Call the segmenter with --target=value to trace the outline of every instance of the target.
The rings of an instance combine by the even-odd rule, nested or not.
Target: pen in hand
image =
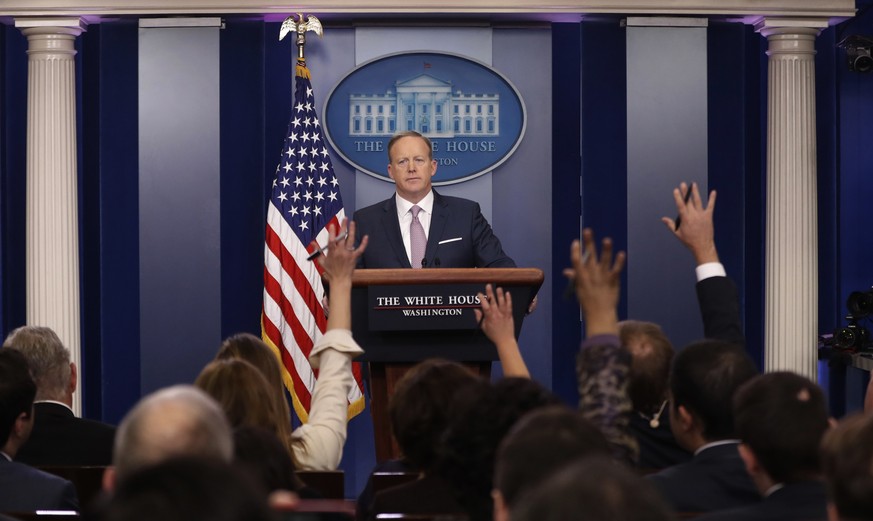
[[[327,250],[329,246],[325,245],[324,247],[317,247],[316,250],[311,253],[307,258],[308,261],[312,261],[322,254]],[[347,229],[335,238],[335,241],[339,241],[344,240],[348,237],[348,231]]]
[[[687,204],[689,202],[692,191],[693,182],[692,185],[689,185],[686,192],[684,196],[684,204]],[[675,222],[675,230],[679,229],[681,222],[681,215],[677,215]]]

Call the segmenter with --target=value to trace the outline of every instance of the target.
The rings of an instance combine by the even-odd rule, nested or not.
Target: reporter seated
[[[822,466],[825,478],[828,501],[827,509],[829,521],[873,521],[873,415],[869,411],[865,414],[856,414],[840,421],[837,426],[826,433],[822,443]]]
[[[193,457],[172,457],[159,463],[138,469],[125,476],[109,499],[88,515],[86,519],[98,521],[275,521],[266,499],[267,495],[249,476],[226,461]]]
[[[788,372],[774,372],[757,376],[743,385],[733,399],[733,412],[738,436],[741,441],[740,455],[763,500],[747,506],[718,512],[699,517],[700,521],[726,521],[736,519],[820,520],[826,518],[826,496],[820,468],[819,449],[822,438],[829,427],[829,420],[824,395],[821,389],[807,378]]]
[[[616,464],[612,459],[601,456],[590,456],[576,462],[549,478],[520,498],[512,511],[512,521],[673,521],[674,517],[670,510],[650,484],[625,466]]]
[[[34,418],[33,403],[37,387],[30,375],[30,371],[25,357],[16,350],[3,348],[0,352],[0,512],[30,512],[38,510],[78,510],[79,504],[75,489],[69,481],[21,463],[14,461],[20,447],[25,444],[33,426]]]
[[[105,466],[110,464],[115,430],[115,426],[88,419],[76,417],[72,409],[74,395],[78,386],[78,370],[76,364],[70,361],[70,353],[53,330],[47,327],[23,326],[12,331],[5,339],[3,347],[17,350],[25,356],[37,387],[34,406],[35,412],[34,425],[28,441],[21,447],[17,460],[35,466]]]
[[[610,451],[606,439],[598,428],[583,418],[580,413],[563,406],[554,406],[535,410],[522,417],[502,440],[496,456],[492,496],[494,500],[494,521],[509,521],[513,509],[519,498],[543,481],[581,458],[591,455],[610,456]]]
[[[447,426],[450,418],[469,386],[479,383],[480,378],[459,363],[440,359],[429,359],[413,366],[398,382],[389,403],[389,415],[392,431],[403,456],[400,460],[392,460],[378,464],[373,471],[415,472],[420,474],[421,483],[409,484],[405,488],[395,487],[390,494],[409,497],[416,495],[411,489],[425,489],[438,479],[431,475],[439,441]],[[357,501],[357,519],[363,520],[372,518],[372,504],[374,500],[373,483],[369,480]],[[387,494],[383,494],[380,503],[385,503]],[[389,505],[393,502],[387,499]]]

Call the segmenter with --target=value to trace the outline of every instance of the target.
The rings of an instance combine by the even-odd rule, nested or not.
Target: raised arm
[[[587,228],[583,232],[583,244],[575,240],[571,246],[571,267],[563,272],[572,282],[582,311],[586,329],[586,339],[583,343],[577,358],[577,373],[580,398],[579,409],[584,417],[599,427],[609,442],[614,458],[633,465],[638,458],[639,448],[636,439],[630,434],[629,427],[632,404],[628,394],[628,376],[631,360],[630,353],[619,345],[617,310],[620,293],[620,278],[626,255],[621,251],[613,257],[613,245],[609,238],[603,239],[601,256],[597,254],[593,232]]]
[[[491,284],[486,284],[485,293],[477,294],[481,304],[481,310],[474,310],[475,316],[485,334],[495,345],[503,368],[504,376],[530,378],[528,369],[521,355],[515,335],[514,321],[512,313],[512,299],[510,293],[499,287],[494,291]]]
[[[355,380],[351,371],[351,360],[363,352],[351,336],[351,299],[352,277],[357,260],[366,248],[368,238],[364,237],[357,248],[354,247],[354,223],[343,222],[343,227],[349,225],[349,233],[346,239],[338,231],[330,227],[327,251],[318,260],[324,269],[324,277],[328,282],[331,307],[326,332],[317,342],[311,351],[309,359],[312,367],[320,370],[313,393],[308,422],[292,432],[293,456],[299,470],[335,470],[339,464],[347,434],[347,419],[348,395]]]
[[[706,338],[717,339],[744,345],[745,339],[742,329],[739,300],[735,284],[726,274],[724,267],[720,262],[715,243],[713,219],[716,202],[716,191],[711,191],[706,206],[702,201],[697,184],[693,182],[690,187],[683,183],[672,191],[680,221],[678,230],[676,222],[666,216],[661,219],[667,227],[689,250],[693,254],[697,264],[696,270],[697,282],[696,289]],[[690,196],[686,202],[684,197],[690,189]]]

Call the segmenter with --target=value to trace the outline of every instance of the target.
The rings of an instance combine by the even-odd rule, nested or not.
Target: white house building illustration
[[[376,94],[370,95],[350,94],[349,99],[349,136],[392,136],[396,131],[414,130],[430,137],[446,138],[499,136],[499,94],[465,94],[460,91],[452,92],[452,84],[428,74],[422,74],[408,80],[395,82],[393,93],[390,89],[384,95]]]

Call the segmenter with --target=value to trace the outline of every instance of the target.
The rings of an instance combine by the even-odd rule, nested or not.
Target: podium
[[[534,268],[437,268],[433,269],[359,269],[354,273],[352,296],[352,328],[355,339],[366,352],[356,360],[369,363],[369,385],[377,462],[399,457],[399,451],[393,439],[388,412],[388,403],[398,380],[417,362],[430,358],[441,358],[461,362],[485,378],[490,377],[491,362],[498,359],[495,347],[479,328],[473,310],[480,308],[476,295],[489,283],[510,292],[512,296],[515,333],[518,338],[527,308],[543,283],[544,277],[542,270]]]

